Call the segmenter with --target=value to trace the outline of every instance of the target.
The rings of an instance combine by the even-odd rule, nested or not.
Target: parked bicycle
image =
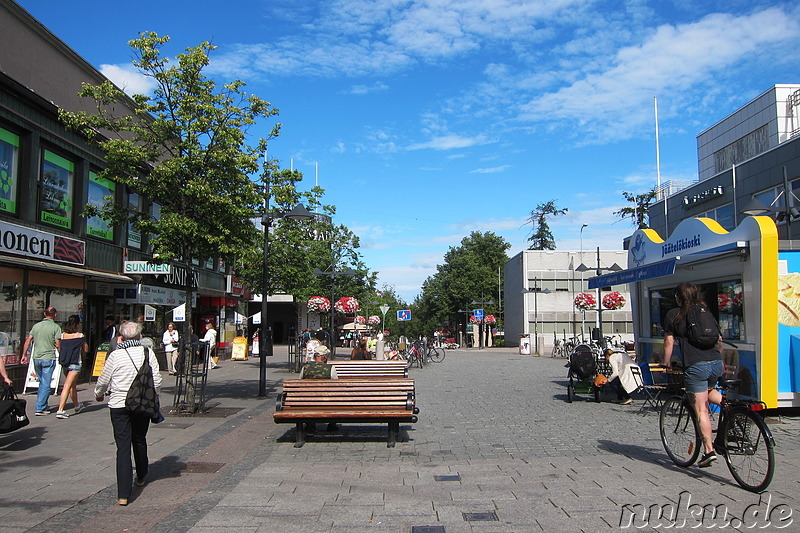
[[[749,398],[735,396],[734,390],[741,384],[741,379],[719,379],[719,385],[723,393],[714,446],[717,453],[724,456],[730,472],[740,486],[751,492],[760,492],[768,488],[775,470],[774,439],[760,412],[766,408],[763,402]],[[697,459],[703,447],[697,417],[687,394],[683,392],[666,400],[663,404],[659,419],[659,428],[662,443],[668,455],[677,466],[690,467]]]

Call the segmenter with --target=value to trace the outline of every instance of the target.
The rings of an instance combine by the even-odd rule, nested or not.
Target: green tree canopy
[[[162,55],[161,49],[170,39],[148,32],[129,42],[134,54],[133,63],[140,73],[154,80],[156,87],[152,95],[135,95],[130,99],[108,81],[95,86],[85,83],[80,95],[95,102],[96,110],[92,113],[61,111],[61,118],[68,126],[81,132],[105,151],[107,166],[99,174],[160,205],[158,216],[151,210],[131,209],[109,197],[101,212],[86,209],[86,215],[98,214],[118,225],[129,222],[139,231],[150,236],[151,251],[163,261],[182,260],[192,271],[192,259],[221,258],[230,264],[259,246],[259,231],[252,222],[253,213],[265,204],[262,188],[249,177],[259,171],[258,159],[265,153],[267,140],[263,138],[253,146],[246,144],[246,131],[259,120],[272,117],[279,112],[268,102],[245,92],[243,82],[235,80],[220,87],[202,72],[209,62],[209,54],[215,47],[206,41],[177,55],[174,61]],[[267,138],[279,135],[280,123],[275,125]],[[191,298],[192,282],[186,281],[187,300]],[[191,312],[187,305],[187,320],[191,320]]]
[[[532,211],[527,223],[532,225],[532,231],[528,239],[529,244],[529,250],[556,250],[556,244],[553,236],[547,221],[547,216],[559,216],[567,213],[569,208],[558,208],[555,203],[555,199],[550,201],[540,204]]]
[[[483,306],[487,314],[499,314],[500,305],[498,294],[502,294],[502,277],[501,272],[504,264],[508,259],[506,251],[512,246],[501,237],[491,232],[473,232],[468,236],[463,238],[459,246],[450,248],[444,257],[444,263],[437,266],[437,272],[425,280],[421,292],[412,305],[413,314],[409,330],[414,335],[424,334],[428,335],[446,323],[456,324],[464,319],[463,315],[459,317],[459,310],[468,311],[475,307],[470,303],[492,301],[492,304]]]
[[[613,214],[623,220],[627,219],[631,219],[631,225],[641,229],[649,228],[649,209],[656,197],[656,189],[652,189],[645,193],[636,195],[628,192],[623,192],[623,197],[632,205],[628,205],[614,212]]]

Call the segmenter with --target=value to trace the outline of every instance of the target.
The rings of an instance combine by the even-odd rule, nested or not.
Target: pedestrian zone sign
[[[411,311],[409,310],[398,310],[397,313],[397,321],[410,321],[411,319]]]
[[[476,309],[474,310],[473,311],[473,316],[474,316],[476,320],[483,320],[484,318],[484,310],[482,309]]]

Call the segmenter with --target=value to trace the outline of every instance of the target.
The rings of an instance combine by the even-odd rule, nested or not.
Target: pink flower
[[[616,291],[612,291],[604,296],[602,300],[603,307],[610,310],[616,310],[624,307],[625,303],[625,299],[620,292]]]
[[[496,323],[496,319],[494,315],[488,314],[490,315],[486,315],[484,321],[485,322],[489,324],[494,324]]]
[[[367,318],[367,322],[371,325],[376,325],[380,324],[381,320],[380,317],[376,316],[377,315],[372,315]]]
[[[354,322],[357,324],[365,324],[366,322],[366,320],[364,316],[358,315],[357,317],[356,315]]]
[[[316,313],[326,312],[330,311],[331,307],[330,301],[327,298],[319,296],[313,296],[308,300],[307,305],[309,312],[318,312]]]
[[[334,306],[335,310],[340,313],[345,314],[349,314],[357,312],[360,308],[359,302],[356,298],[352,297],[343,297],[338,300]]]

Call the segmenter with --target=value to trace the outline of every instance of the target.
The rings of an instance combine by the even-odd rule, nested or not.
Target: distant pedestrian
[[[65,376],[65,380],[55,418],[64,419],[70,418],[65,409],[67,400],[71,396],[74,408],[76,414],[80,412],[83,406],[78,400],[77,381],[82,368],[82,355],[88,351],[85,335],[80,331],[81,323],[79,315],[71,315],[64,327],[61,339],[59,354],[59,363],[62,367]]]
[[[169,375],[174,375],[176,372],[176,363],[178,352],[179,340],[179,336],[173,322],[169,322],[162,336],[162,344],[164,345],[165,355]]]
[[[202,340],[207,346],[208,368],[215,369],[219,366],[214,362],[213,358],[216,348],[217,331],[215,330],[212,322],[208,322],[206,325],[206,331]]]
[[[127,505],[132,491],[133,477],[133,468],[131,464],[131,453],[132,449],[136,472],[136,486],[144,486],[149,470],[146,438],[151,419],[148,415],[135,414],[126,408],[125,401],[128,392],[146,356],[152,369],[154,386],[158,395],[162,381],[157,360],[153,351],[142,346],[140,341],[142,328],[141,323],[125,322],[119,326],[122,341],[113,352],[109,354],[102,372],[98,379],[94,392],[97,401],[101,402],[106,394],[110,394],[108,403],[116,447],[117,501],[118,505]]]
[[[43,320],[34,325],[24,343],[21,360],[21,364],[26,365],[28,361],[27,354],[32,342],[31,355],[34,365],[34,370],[39,381],[35,411],[35,416],[41,416],[49,414],[48,401],[51,391],[51,384],[52,376],[57,364],[55,354],[56,349],[60,348],[62,331],[60,326],[54,322],[58,312],[53,306],[45,308]]]

